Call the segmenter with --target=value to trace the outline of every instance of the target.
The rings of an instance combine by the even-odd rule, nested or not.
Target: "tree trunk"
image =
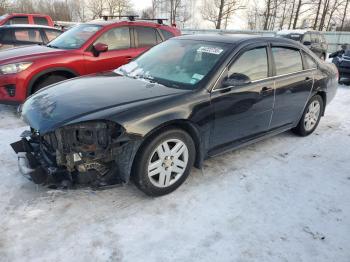
[[[289,22],[288,29],[290,29],[292,24],[293,17],[294,13],[295,3],[296,0],[293,0],[292,10]]]
[[[319,28],[319,29],[317,30],[322,31],[324,26],[325,20],[329,7],[329,0],[325,0],[327,1],[325,2],[322,14],[320,23]]]
[[[223,16],[223,10],[225,2],[225,0],[220,0],[220,4],[219,9],[218,17],[216,25],[216,29],[221,29],[221,25]]]
[[[283,28],[286,17],[286,10],[287,4],[287,0],[284,0],[284,4],[282,17],[280,23],[279,29],[282,30]]]
[[[344,12],[341,24],[340,31],[343,31],[344,24],[347,13],[347,11],[350,0],[347,0],[346,3],[344,10]]]
[[[320,0],[318,4],[316,15],[313,27],[314,30],[316,30],[317,26],[318,19],[322,3],[322,0]]]
[[[298,3],[297,9],[295,15],[293,26],[293,29],[296,29],[297,24],[299,17],[300,10],[302,2],[302,0],[299,0]]]
[[[268,26],[270,18],[270,12],[271,4],[271,0],[268,0],[267,3],[267,8],[265,16],[264,27],[263,29],[266,30],[268,29]]]

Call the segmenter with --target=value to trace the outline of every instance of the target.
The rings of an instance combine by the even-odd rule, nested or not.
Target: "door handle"
[[[266,95],[266,94],[271,92],[272,90],[273,92],[273,88],[271,87],[263,87],[260,92],[261,95]]]
[[[127,56],[126,59],[128,62],[132,60],[134,58],[130,56]]]
[[[312,80],[312,78],[308,77],[306,77],[305,80],[306,81]]]

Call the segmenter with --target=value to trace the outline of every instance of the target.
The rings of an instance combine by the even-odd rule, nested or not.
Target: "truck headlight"
[[[32,65],[32,62],[22,62],[20,63],[16,63],[4,65],[0,66],[0,73],[3,74],[13,74],[18,73],[25,70]]]

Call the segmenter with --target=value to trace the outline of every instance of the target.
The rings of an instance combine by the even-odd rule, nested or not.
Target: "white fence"
[[[196,30],[188,29],[183,29],[182,32],[184,34],[216,34],[220,33],[225,34],[255,34],[265,36],[275,36],[275,31],[253,30],[219,30],[213,29],[209,30],[201,29]],[[328,43],[328,48],[327,52],[329,52],[330,53],[340,49],[340,45],[344,43],[350,44],[350,32],[323,32],[324,35]]]

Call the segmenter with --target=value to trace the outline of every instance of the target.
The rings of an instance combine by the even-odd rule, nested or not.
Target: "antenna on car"
[[[137,15],[120,15],[122,16],[116,15],[100,15],[100,19],[101,18],[106,21],[110,20],[108,19],[119,18],[128,18],[129,21],[135,21],[137,17],[140,17]]]
[[[153,21],[157,21],[158,24],[164,24],[163,20],[164,21],[166,21],[169,19],[161,18],[152,18],[154,19],[148,18],[142,18],[138,20]]]

